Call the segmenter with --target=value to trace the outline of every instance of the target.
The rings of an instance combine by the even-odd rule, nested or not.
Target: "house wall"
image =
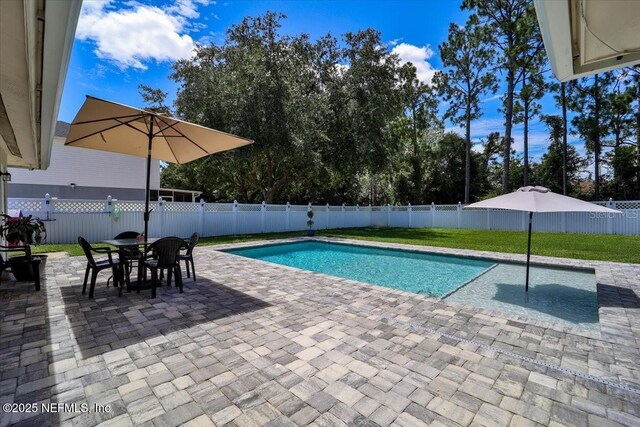
[[[65,146],[63,137],[55,137],[52,149],[50,167],[46,170],[33,170],[10,168],[12,180],[9,186],[9,197],[42,197],[48,192],[52,197],[102,199],[109,195],[114,198],[129,199],[143,199],[146,176],[146,159],[138,157],[84,148]],[[154,189],[160,188],[160,168],[158,160],[152,160],[150,187]],[[76,188],[72,191],[70,183],[75,183]]]

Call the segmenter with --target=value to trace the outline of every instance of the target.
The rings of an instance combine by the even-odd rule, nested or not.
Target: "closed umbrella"
[[[152,158],[166,162],[183,164],[205,156],[251,144],[254,141],[173,118],[158,113],[88,96],[71,124],[65,145],[95,149],[147,158],[146,173],[144,228],[145,237],[148,237],[150,185],[150,167]]]
[[[537,186],[525,186],[511,193],[499,196],[465,206],[467,208],[502,209],[529,212],[526,278],[525,290],[528,291],[532,221],[533,213],[570,212],[588,212],[621,213],[621,211],[601,206],[570,197],[551,192],[548,188]]]

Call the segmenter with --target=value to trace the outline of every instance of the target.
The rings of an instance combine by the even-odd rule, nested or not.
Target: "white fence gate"
[[[149,230],[151,237],[172,235],[187,237],[196,231],[205,236],[277,232],[303,230],[307,228],[307,210],[312,209],[314,213],[314,229],[379,226],[424,228],[459,228],[497,230],[527,230],[527,213],[501,210],[464,209],[462,205],[382,206],[278,205],[264,204],[165,202],[152,202],[153,211],[151,215]],[[92,242],[108,239],[123,231],[143,229],[144,202],[137,201],[97,200],[65,200],[46,197],[42,199],[9,199],[9,209],[21,211],[23,215],[31,214],[44,220],[47,228],[47,243],[75,243],[80,234]],[[640,235],[640,201],[607,201],[599,204],[621,210],[623,214],[567,213],[535,214],[533,224],[534,231],[551,232]]]

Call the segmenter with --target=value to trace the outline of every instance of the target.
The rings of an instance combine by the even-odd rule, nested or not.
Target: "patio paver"
[[[472,307],[221,253],[213,247],[200,247],[195,251],[198,282],[185,279],[185,294],[179,294],[175,288],[162,287],[153,301],[145,291],[117,297],[117,290],[105,287],[106,276],[99,280],[93,301],[80,294],[84,268],[84,258],[50,259],[42,292],[34,293],[31,285],[3,283],[0,289],[0,403],[74,403],[90,405],[90,412],[64,410],[58,413],[1,413],[0,426],[13,425],[254,425],[514,425],[640,425],[640,303],[640,266],[534,257],[534,261],[596,267],[602,331],[591,335],[491,313]],[[476,251],[421,248],[446,253],[486,256]],[[490,254],[493,258],[522,260],[518,255]],[[110,407],[110,412],[95,412],[93,404]]]

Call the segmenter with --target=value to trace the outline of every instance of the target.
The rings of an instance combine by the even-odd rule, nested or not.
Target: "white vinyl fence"
[[[205,236],[293,231],[307,229],[307,210],[314,210],[314,230],[376,226],[431,228],[460,228],[494,230],[527,230],[527,213],[501,210],[463,209],[462,205],[382,206],[277,205],[265,204],[165,202],[152,202],[153,209],[149,228],[151,237],[172,235],[187,237],[196,231]],[[9,209],[15,213],[18,209],[25,215],[33,214],[44,220],[47,230],[47,243],[75,243],[80,234],[90,241],[99,241],[112,238],[118,233],[128,230],[143,230],[144,202],[137,201],[53,199],[46,197],[42,199],[9,199]],[[640,235],[640,201],[609,201],[597,203],[621,210],[623,214],[567,213],[534,214],[533,231],[553,232]]]

